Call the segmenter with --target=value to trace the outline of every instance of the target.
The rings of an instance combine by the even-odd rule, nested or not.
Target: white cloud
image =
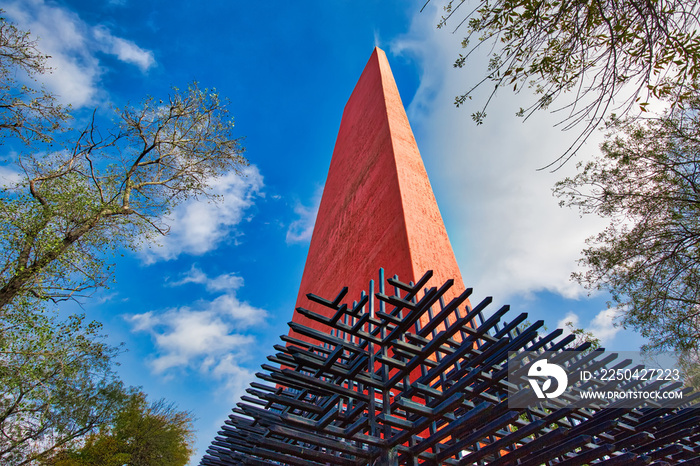
[[[229,274],[223,274],[213,278],[208,277],[203,271],[194,265],[193,265],[189,271],[179,280],[168,284],[171,286],[179,286],[190,283],[199,284],[204,285],[209,292],[224,291],[233,291],[240,288],[243,284],[243,278],[231,273]]]
[[[264,310],[254,307],[244,302],[240,302],[234,295],[229,293],[218,297],[212,301],[210,307],[211,311],[218,315],[225,317],[236,323],[238,328],[248,328],[260,323],[263,321],[267,314]]]
[[[136,65],[142,72],[146,72],[150,67],[154,65],[155,60],[152,52],[141,48],[134,43],[125,39],[113,36],[109,30],[105,27],[100,25],[92,29],[93,36],[104,52],[110,54],[116,55],[118,59],[126,63]]]
[[[615,324],[619,316],[619,312],[615,309],[606,309],[601,311],[584,327],[579,316],[570,310],[557,324],[557,328],[564,329],[564,336],[570,334],[572,328],[575,329],[583,328],[583,330],[592,334],[595,338],[599,339],[603,347],[610,345],[616,336],[623,328]],[[568,326],[569,322],[572,326]]]
[[[180,205],[173,211],[168,220],[170,227],[169,234],[159,241],[160,247],[142,250],[142,255],[147,263],[173,259],[183,253],[194,255],[202,255],[217,248],[223,241],[232,239],[236,232],[235,228],[244,218],[244,212],[253,205],[255,197],[259,195],[263,185],[263,178],[256,166],[250,165],[243,170],[243,176],[231,173],[211,181],[211,193],[220,197],[218,203],[202,199],[192,199]]]
[[[229,354],[220,359],[211,373],[219,379],[224,381],[224,386],[221,390],[226,393],[228,399],[233,403],[240,401],[240,397],[245,394],[245,390],[249,387],[250,383],[255,379],[255,372],[239,366],[234,355]]]
[[[215,277],[210,277],[194,266],[181,280],[169,284],[173,286],[182,286],[190,283],[204,285],[209,292],[226,291],[211,301],[202,300],[191,306],[169,309],[162,312],[151,311],[124,317],[132,325],[132,332],[148,332],[154,340],[156,352],[149,363],[156,374],[166,374],[175,369],[186,370],[195,370],[218,379],[225,379],[225,386],[237,383],[226,378],[250,372],[236,363],[247,359],[255,342],[254,336],[244,333],[247,329],[262,324],[268,315],[266,311],[239,300],[233,292],[244,284],[242,279],[231,274],[225,274]]]
[[[19,172],[12,168],[7,166],[0,166],[0,186],[5,187],[12,186],[19,182],[24,178],[24,174]]]
[[[47,62],[52,72],[39,78],[47,89],[56,95],[61,103],[69,104],[77,108],[95,104],[100,93],[99,82],[105,70],[98,57],[99,52],[116,56],[119,60],[137,66],[143,73],[156,63],[152,52],[144,49],[129,40],[114,36],[105,25],[89,25],[73,12],[63,7],[48,3],[43,0],[15,0],[2,5],[8,18],[22,29],[31,31],[32,35],[39,39],[38,47],[41,52],[51,56]]]
[[[253,343],[254,337],[234,332],[235,322],[211,310],[198,311],[185,307],[168,311],[154,319],[157,326],[148,329],[154,336],[156,345],[159,350],[159,355],[151,362],[156,373],[160,373],[175,367],[190,367],[196,365],[202,358],[213,357],[239,351],[244,351],[247,346]]]
[[[569,325],[575,329],[580,328],[580,320],[579,316],[574,313],[573,311],[569,311],[563,318],[558,321],[556,328],[560,328],[564,330],[564,335],[567,335],[571,333]]]
[[[606,309],[599,312],[593,320],[589,324],[587,330],[600,339],[603,345],[607,344],[622,330],[622,326],[615,325],[620,315],[618,310],[614,309]]]
[[[291,223],[287,231],[286,238],[287,244],[298,243],[305,243],[310,241],[313,231],[321,199],[323,188],[319,188],[314,195],[311,206],[306,206],[298,202],[294,208],[294,213],[299,217]]]
[[[150,311],[145,313],[128,316],[125,318],[131,323],[133,331],[148,331],[155,327],[160,321],[156,318],[155,318],[153,313],[154,312]]]
[[[380,34],[378,30],[376,28],[373,33],[374,41],[374,47],[382,47],[381,43]]]
[[[552,125],[558,121],[557,116],[542,112],[526,122],[514,116],[517,109],[535,98],[527,89],[519,96],[503,90],[492,101],[484,124],[476,127],[470,114],[481,109],[490,90],[487,83],[480,94],[462,108],[454,107],[454,97],[468,89],[486,68],[486,56],[476,56],[464,70],[453,69],[452,63],[462,50],[459,35],[436,29],[441,12],[430,4],[425,12],[415,16],[409,33],[390,45],[394,54],[406,54],[416,59],[422,70],[419,87],[407,110],[418,140],[466,285],[474,287],[475,295],[492,295],[500,299],[526,296],[539,290],[548,290],[570,298],[582,296],[586,291],[569,279],[586,239],[602,229],[605,223],[599,218],[580,218],[577,212],[560,208],[550,192],[554,183],[574,171],[574,162],[555,174],[535,170],[557,158],[570,143],[574,133],[563,133]],[[592,141],[581,152],[582,157],[598,150]]]

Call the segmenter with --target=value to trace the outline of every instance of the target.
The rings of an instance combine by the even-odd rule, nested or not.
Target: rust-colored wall
[[[305,295],[310,292],[332,300],[344,285],[350,287],[346,302],[358,298],[362,289],[367,291],[369,279],[377,279],[378,268],[383,267],[389,277],[397,274],[403,282],[416,281],[430,268],[436,273],[429,284],[437,287],[450,277],[455,279],[454,293],[445,297],[449,299],[465,288],[420,155],[385,54],[382,50],[375,48],[344,110],[339,131],[308,254],[296,305],[321,312],[326,310],[310,303]],[[326,331],[323,326],[310,321],[295,312],[293,321]]]

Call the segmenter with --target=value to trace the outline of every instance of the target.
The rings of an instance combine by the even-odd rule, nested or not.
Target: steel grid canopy
[[[542,320],[528,325],[526,313],[508,320],[508,305],[485,317],[484,309],[492,302],[490,297],[473,307],[463,305],[473,290],[467,289],[446,303],[443,297],[454,284],[451,280],[438,287],[428,287],[433,272],[428,272],[416,283],[403,283],[396,277],[385,280],[380,270],[378,290],[370,280],[368,294],[364,292],[351,305],[345,300],[347,288],[330,300],[309,293],[308,300],[326,308],[330,317],[298,307],[297,312],[326,328],[325,332],[290,321],[290,328],[304,339],[284,335],[267,363],[229,418],[201,461],[202,465],[431,465],[616,465],[669,464],[700,465],[700,409],[690,405],[698,396],[685,389],[683,403],[669,407],[642,401],[636,408],[603,404],[591,406],[575,396],[518,409],[508,408],[514,397],[531,397],[530,391],[508,383],[506,365],[510,352],[558,352],[565,358],[568,350],[587,350],[588,343],[573,349],[574,336],[563,336],[561,328],[544,335]],[[585,362],[600,367],[621,367],[629,362],[611,359],[597,360],[593,351]]]
[[[508,378],[512,355],[549,352],[587,367],[624,367],[627,362],[594,353],[571,355],[574,338],[559,330],[543,335],[543,322],[528,324],[524,313],[510,319],[507,306],[487,315],[490,297],[472,308],[453,251],[386,56],[379,48],[374,50],[345,106],[310,246],[290,329],[257,376],[203,458],[201,465],[392,466],[399,465],[498,465],[671,464],[700,465],[700,410],[689,407],[694,395],[685,392],[684,404],[662,405],[647,402],[634,406],[596,404],[570,393],[543,403],[530,403],[532,391]],[[369,280],[381,265],[401,276],[385,280],[382,271],[376,284]],[[673,383],[643,382],[636,388],[676,388]],[[595,381],[579,384],[580,391],[595,387]]]

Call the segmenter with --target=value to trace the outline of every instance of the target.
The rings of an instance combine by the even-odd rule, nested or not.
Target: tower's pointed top
[[[401,102],[396,84],[385,52],[380,47],[375,47],[346,105],[345,110],[347,113],[348,107],[358,106],[367,109],[369,105],[378,104],[386,97],[375,100],[380,96],[373,93],[388,94],[392,96],[392,101],[395,105],[398,97],[398,104],[403,113],[403,106]],[[372,92],[371,96],[367,94]],[[343,118],[345,120],[345,112]]]
[[[417,281],[427,269],[434,269],[436,284],[454,277],[458,289],[463,288],[460,273],[424,167],[385,53],[376,46],[345,107],[311,242],[296,306],[308,306],[305,296],[309,291],[327,297],[335,296],[342,286],[349,286],[349,296],[358,296],[381,266],[390,274],[398,274],[403,282]],[[295,314],[295,320],[305,318]]]

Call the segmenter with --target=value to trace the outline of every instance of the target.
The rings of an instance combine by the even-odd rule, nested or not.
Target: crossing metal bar
[[[332,301],[309,293],[309,301],[333,310],[327,316],[299,307],[298,313],[326,327],[325,332],[292,322],[288,324],[300,338],[285,336],[257,375],[265,383],[253,382],[200,462],[201,466],[248,465],[338,465],[342,466],[455,465],[545,465],[672,464],[700,464],[700,409],[689,406],[699,395],[686,391],[683,402],[670,408],[643,401],[636,409],[607,403],[587,404],[575,394],[527,408],[509,408],[509,398],[530,396],[507,381],[508,352],[557,352],[556,359],[580,368],[628,367],[631,361],[617,361],[616,356],[594,351],[574,357],[568,349],[586,350],[588,344],[574,348],[572,336],[562,337],[561,329],[541,335],[542,321],[526,324],[528,314],[520,314],[508,322],[503,321],[510,311],[506,305],[488,317],[484,313],[492,298],[487,298],[477,306],[459,310],[471,292],[469,288],[445,305],[443,296],[454,284],[452,279],[438,287],[425,288],[433,274],[429,271],[415,284],[401,282],[397,276],[384,281],[382,270],[377,291],[373,282],[353,305],[343,302],[348,289],[344,287]],[[672,386],[663,382],[634,381],[626,387],[642,390]]]

